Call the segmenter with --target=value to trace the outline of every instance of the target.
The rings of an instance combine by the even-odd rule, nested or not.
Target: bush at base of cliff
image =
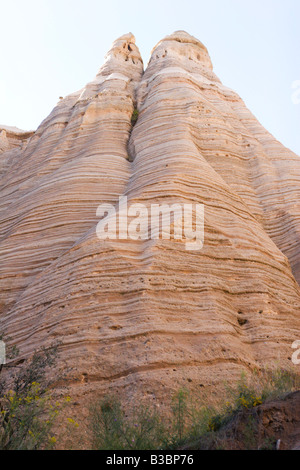
[[[28,363],[22,366],[17,373],[16,373],[6,381],[3,377],[3,367],[0,372],[0,450],[31,450],[53,448],[56,442],[56,438],[52,435],[51,431],[53,423],[59,412],[58,408],[59,404],[53,405],[51,397],[48,391],[49,382],[46,379],[46,372],[55,363],[56,347],[49,350],[43,350],[38,353],[36,352]]]
[[[180,390],[173,398],[171,408],[167,418],[159,415],[154,408],[146,409],[142,407],[127,415],[116,397],[108,397],[95,403],[90,410],[90,419],[92,435],[92,449],[105,450],[208,449],[229,449],[236,446],[245,449],[266,448],[273,448],[276,443],[272,438],[266,438],[262,443],[258,443],[257,432],[257,421],[254,411],[264,403],[282,397],[292,392],[300,389],[299,377],[292,372],[277,368],[260,371],[256,371],[251,375],[243,374],[235,387],[226,386],[227,392],[227,400],[213,405],[207,399],[190,397],[186,390]],[[239,442],[234,436],[238,428]]]

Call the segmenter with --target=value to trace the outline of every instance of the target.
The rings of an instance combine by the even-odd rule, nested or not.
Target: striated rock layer
[[[60,360],[68,372],[64,384],[70,387],[72,396],[81,398],[115,389],[128,396],[159,398],[182,386],[213,388],[224,381],[236,378],[242,370],[250,370],[277,361],[283,366],[291,366],[292,343],[300,337],[300,249],[300,158],[277,141],[261,126],[236,93],[224,86],[216,76],[207,50],[201,42],[181,30],[162,40],[154,49],[146,71],[132,35],[123,36],[115,42],[96,78],[82,90],[62,99],[33,135],[23,137],[22,146],[18,146],[3,133],[0,148],[1,201],[0,206],[0,329],[5,330],[26,358],[36,349],[61,340]],[[117,206],[121,195],[127,195],[129,204],[200,203],[205,205],[205,242],[202,251],[186,251],[184,240],[98,240],[96,208],[103,202]],[[140,110],[137,122],[132,130],[131,117],[136,106]]]

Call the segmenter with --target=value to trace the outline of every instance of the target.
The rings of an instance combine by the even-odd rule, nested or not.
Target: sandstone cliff
[[[123,36],[114,43],[95,79],[82,90],[61,100],[33,135],[24,135],[20,146],[5,130],[0,135],[0,199],[0,328],[5,330],[26,357],[39,347],[62,341],[60,360],[68,369],[67,384],[73,397],[88,397],[114,388],[128,395],[164,397],[166,392],[184,385],[213,388],[225,379],[232,380],[245,370],[277,361],[284,366],[291,365],[292,343],[300,337],[300,255],[300,158],[282,145],[260,125],[237,94],[222,84],[215,74],[207,49],[200,41],[181,31],[163,39],[155,48],[145,72],[140,54],[131,34]],[[183,242],[171,240],[99,240],[96,235],[97,208],[101,202],[117,205],[120,195],[127,195],[129,203],[200,203],[205,205],[205,244],[200,252],[187,252]],[[140,110],[137,122],[132,130],[131,117],[136,106]]]

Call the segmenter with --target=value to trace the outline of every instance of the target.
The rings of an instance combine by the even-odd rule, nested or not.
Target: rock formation
[[[115,390],[132,397],[158,399],[181,386],[214,388],[225,380],[234,380],[241,372],[278,361],[283,366],[291,366],[292,343],[300,337],[300,257],[300,158],[282,145],[260,125],[237,94],[223,85],[216,76],[207,50],[201,42],[180,30],[161,41],[154,49],[146,71],[132,34],[123,36],[115,42],[96,78],[83,89],[61,100],[33,135],[13,135],[2,129],[0,140],[0,297],[0,326],[20,349],[21,356],[27,357],[37,348],[61,341],[60,360],[68,371],[65,384],[69,386],[71,395],[80,399]],[[121,195],[127,195],[129,203],[200,203],[205,205],[205,243],[201,252],[187,251],[181,240],[99,240],[96,234],[97,208],[103,202],[117,206]],[[140,112],[132,130],[131,118],[135,108]]]

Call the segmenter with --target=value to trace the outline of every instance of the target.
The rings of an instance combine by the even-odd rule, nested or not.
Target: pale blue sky
[[[238,92],[251,110],[268,130],[278,139],[300,155],[300,106],[292,103],[292,83],[300,79],[300,0],[158,0],[145,1],[128,0],[0,0],[0,37],[1,51],[0,84],[0,123],[27,129],[36,128],[54,107],[59,98],[79,89],[92,79],[103,62],[104,55],[117,37],[130,31],[134,34],[146,65],[151,49],[160,39],[176,30],[182,29],[197,37],[207,46],[217,74],[224,84]]]

